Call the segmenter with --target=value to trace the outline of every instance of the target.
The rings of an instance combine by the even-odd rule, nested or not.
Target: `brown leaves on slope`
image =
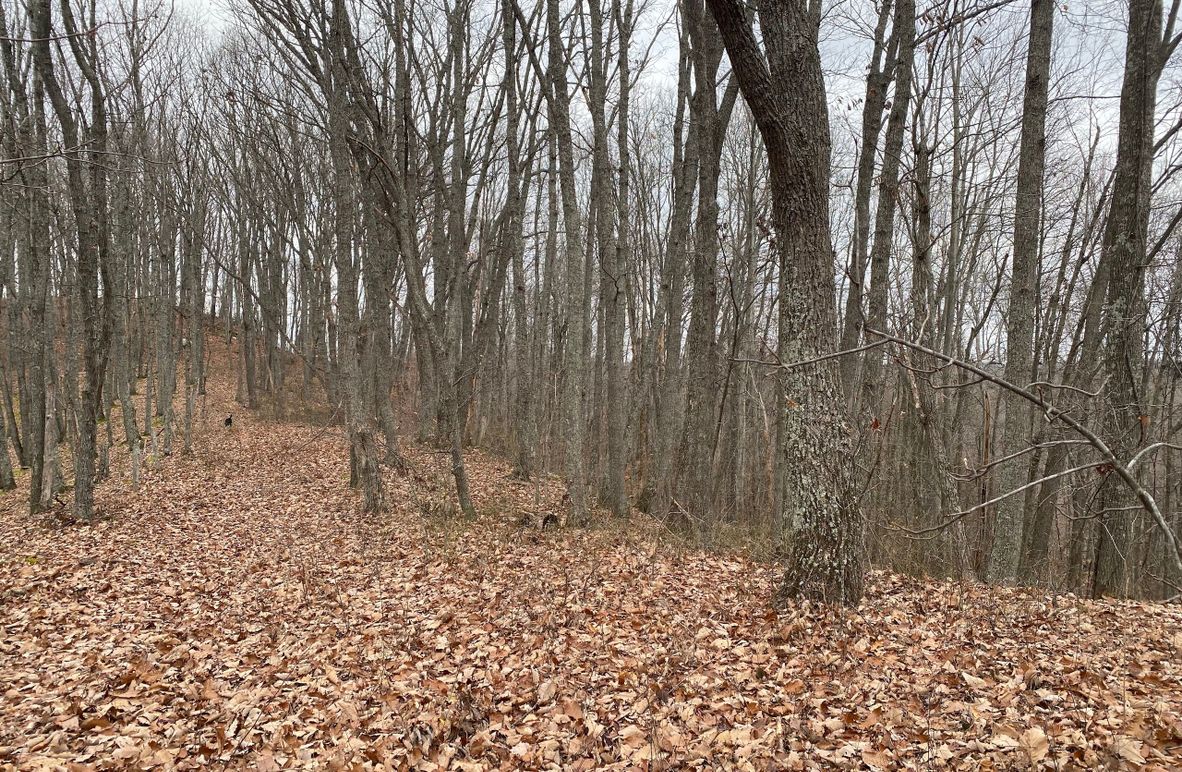
[[[27,519],[18,496],[4,498],[0,521],[0,761],[18,768],[171,768],[616,769],[1177,768],[1182,764],[1182,613],[1176,608],[1134,603],[1096,603],[874,575],[867,599],[855,613],[802,607],[777,615],[767,605],[776,570],[734,558],[668,550],[636,529],[540,530],[515,526],[526,515],[558,506],[559,488],[511,483],[504,465],[474,453],[471,474],[482,519],[467,525],[439,514],[449,493],[442,457],[410,448],[413,472],[388,479],[394,511],[379,520],[361,518],[347,490],[347,455],[337,433],[237,416],[232,432],[219,426],[231,385],[218,382],[194,456],[169,458],[136,494],[116,482],[103,486],[100,503],[113,519],[66,530]]]

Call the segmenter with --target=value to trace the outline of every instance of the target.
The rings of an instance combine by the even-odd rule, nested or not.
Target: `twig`
[[[903,526],[893,525],[885,526],[890,530],[902,532],[911,536],[924,536],[942,531],[972,513],[990,506],[1028,489],[1040,485],[1044,482],[1096,467],[1094,462],[1068,469],[1033,481],[1003,493],[989,500],[954,514],[940,524],[920,529],[910,529]]]
[[[1071,385],[1054,383],[1047,381],[1036,381],[1029,384],[1026,388],[1031,389],[1038,387],[1067,390],[1076,392],[1082,395],[1094,398],[1099,396],[1107,382],[1105,378],[1105,382],[1093,392],[1077,387]]]
[[[1130,460],[1129,465],[1130,469],[1136,465],[1145,454],[1158,448],[1163,447],[1175,450],[1182,450],[1182,446],[1163,441],[1147,446],[1141,450]]]
[[[1086,440],[1058,440],[1046,442],[1034,443],[1008,455],[993,460],[983,466],[976,469],[969,475],[954,475],[959,481],[968,481],[978,479],[991,468],[1035,450],[1062,445],[1092,445]]]
[[[733,358],[729,361],[744,363],[757,364],[791,370],[852,354],[858,353],[882,346],[889,342],[885,339],[854,348],[831,353],[805,360],[788,363],[777,361],[770,361],[747,358]]]

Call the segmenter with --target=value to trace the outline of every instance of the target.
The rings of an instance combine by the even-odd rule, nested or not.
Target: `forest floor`
[[[643,523],[580,530],[522,525],[530,514],[560,505],[561,489],[552,479],[537,487],[509,480],[507,464],[475,452],[469,460],[479,519],[467,523],[451,512],[445,457],[409,446],[410,472],[388,471],[389,514],[362,518],[348,486],[347,450],[339,428],[271,420],[238,409],[225,353],[213,370],[192,453],[160,458],[134,492],[118,453],[96,499],[103,516],[91,525],[65,525],[55,517],[29,518],[23,490],[0,497],[0,768],[647,769],[1011,769],[1182,768],[1182,608],[1131,602],[1100,602],[875,574],[859,609],[770,608],[776,567],[672,545]]]

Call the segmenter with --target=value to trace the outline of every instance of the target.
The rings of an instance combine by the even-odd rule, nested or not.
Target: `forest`
[[[17,769],[603,769],[1178,768],[1182,761],[1182,302],[1182,4],[1150,0],[768,0],[0,0],[0,764]]]

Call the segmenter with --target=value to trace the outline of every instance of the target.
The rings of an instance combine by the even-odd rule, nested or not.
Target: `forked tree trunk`
[[[915,5],[913,0],[898,0],[891,40],[896,51],[896,85],[890,110],[884,142],[884,158],[881,171],[872,245],[869,260],[871,272],[866,326],[879,331],[887,329],[890,279],[890,266],[894,243],[895,220],[900,184],[901,160],[911,95],[915,43]],[[883,372],[883,354],[881,350],[873,350],[866,355],[861,384],[861,408],[856,414],[858,420],[877,418],[881,412]]]
[[[886,32],[892,13],[892,2],[887,0],[880,5],[864,99],[858,157],[855,174],[853,228],[845,311],[843,317],[840,345],[843,350],[857,347],[864,320],[864,284],[869,257],[870,209],[879,136],[881,131],[889,84],[893,73],[897,36],[893,34],[888,47]],[[857,397],[859,391],[852,388],[856,381],[859,359],[853,355],[841,359],[842,382],[848,390],[847,398]]]

